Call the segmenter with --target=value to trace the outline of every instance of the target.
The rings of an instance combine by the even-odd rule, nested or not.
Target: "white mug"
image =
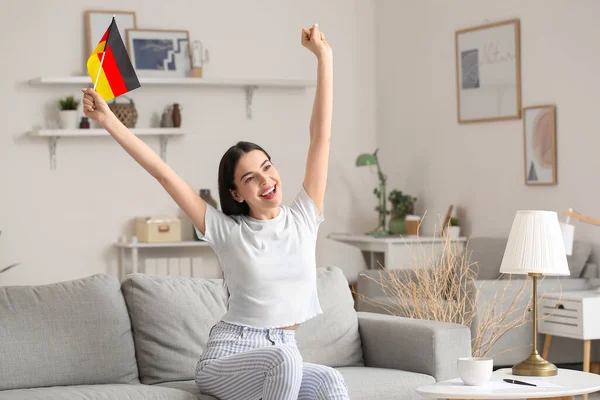
[[[493,370],[493,359],[480,357],[465,357],[463,358],[458,358],[457,365],[458,373],[460,378],[466,385],[473,386],[478,386],[485,385],[491,377]]]

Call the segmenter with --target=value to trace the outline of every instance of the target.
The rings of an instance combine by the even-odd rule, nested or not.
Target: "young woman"
[[[91,89],[84,90],[83,108],[88,117],[99,122],[137,162],[155,177],[192,221],[199,235],[210,244],[219,257],[229,294],[227,314],[211,330],[206,348],[197,365],[195,381],[202,392],[224,400],[245,400],[348,399],[347,387],[340,373],[333,368],[303,362],[295,341],[295,331],[302,322],[322,313],[317,295],[315,250],[318,227],[323,220],[322,211],[327,177],[332,111],[332,49],[316,24],[309,29],[302,29],[301,43],[316,55],[318,61],[316,94],[310,124],[310,142],[303,185],[291,206],[282,205],[282,180],[269,155],[258,145],[242,141],[230,148],[221,159],[218,180],[221,212],[208,204],[147,146],[118,121],[101,97]]]

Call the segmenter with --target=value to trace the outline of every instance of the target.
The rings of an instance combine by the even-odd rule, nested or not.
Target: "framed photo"
[[[553,105],[541,105],[523,108],[524,148],[524,163],[525,185],[557,185],[556,140],[556,107]]]
[[[132,11],[118,11],[96,10],[89,10],[85,12],[85,19],[87,42],[87,54],[86,59],[93,51],[108,28],[114,15],[119,32],[123,40],[125,40],[127,29],[133,29],[137,28],[136,21],[136,14]]]
[[[185,77],[190,75],[191,67],[189,36],[188,30],[148,30],[128,29],[126,35],[126,42],[131,61],[139,77]]]
[[[518,18],[501,22],[493,23],[457,31],[455,37],[457,93],[457,116],[459,124],[464,123],[483,122],[514,119],[521,119],[521,79],[520,56],[520,27]]]

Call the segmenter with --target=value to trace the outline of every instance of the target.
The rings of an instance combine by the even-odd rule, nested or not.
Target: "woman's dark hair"
[[[241,156],[254,150],[262,151],[266,155],[268,160],[271,161],[271,158],[267,152],[258,145],[250,142],[241,141],[229,148],[220,161],[218,173],[218,186],[220,203],[223,213],[227,215],[249,215],[249,205],[244,201],[240,203],[233,198],[231,191],[236,189],[234,178],[235,170]]]

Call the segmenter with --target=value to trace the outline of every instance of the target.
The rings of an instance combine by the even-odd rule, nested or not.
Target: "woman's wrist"
[[[114,126],[115,122],[119,120],[115,116],[112,112],[105,114],[100,120],[99,118],[98,122],[103,128],[107,129],[111,127],[111,125]]]
[[[319,63],[330,63],[334,60],[333,59],[332,53],[328,52],[325,52],[317,54],[317,59]]]

